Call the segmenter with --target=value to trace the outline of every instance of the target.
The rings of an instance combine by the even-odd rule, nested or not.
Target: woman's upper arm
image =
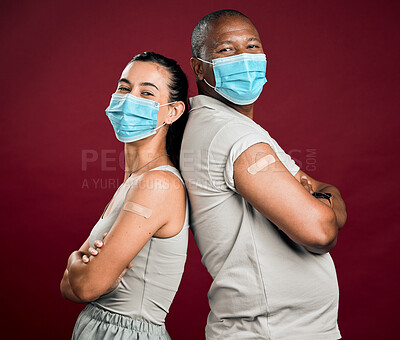
[[[236,160],[234,164],[234,180],[237,191],[261,213],[275,224],[295,242],[307,246],[319,246],[325,241],[336,237],[333,221],[334,215],[330,208],[317,200],[291,175],[268,144],[260,143],[252,146],[242,153]]]
[[[85,279],[90,282],[93,288],[99,290],[101,295],[104,290],[109,288],[128,264],[140,251],[149,240],[157,231],[168,223],[174,211],[171,206],[178,191],[183,190],[176,185],[175,180],[178,178],[173,174],[162,171],[152,171],[143,175],[133,189],[128,192],[122,208],[115,222],[104,240],[104,244],[100,250],[98,255],[91,258],[90,262],[85,265]],[[83,246],[83,250],[89,244],[85,242]]]

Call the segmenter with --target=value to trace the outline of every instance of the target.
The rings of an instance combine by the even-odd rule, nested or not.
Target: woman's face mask
[[[245,105],[254,103],[261,93],[264,85],[267,81],[265,76],[267,63],[265,54],[257,54],[243,53],[237,55],[214,59],[210,62],[197,57],[199,60],[213,65],[213,70],[215,78],[215,87],[211,85],[204,79],[207,85],[214,89],[217,93],[231,102],[238,105]]]
[[[140,140],[155,134],[158,129],[165,125],[165,122],[157,128],[157,115],[161,106],[172,104],[170,103],[160,105],[158,102],[151,100],[134,96],[131,94],[121,94],[113,93],[110,104],[105,111],[113,127],[118,140],[126,143]]]

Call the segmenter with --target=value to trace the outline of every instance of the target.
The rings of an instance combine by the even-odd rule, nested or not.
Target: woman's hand
[[[82,262],[86,264],[90,262],[91,258],[92,259],[100,253],[102,246],[103,248],[104,242],[101,240],[95,240],[94,243],[95,248],[91,247],[88,248],[88,251],[90,254],[89,258],[86,254],[82,254]],[[124,269],[115,281],[111,286],[104,294],[107,294],[114,290],[117,287],[128,270],[132,268],[132,262],[130,262],[127,267],[124,268]],[[103,236],[103,240],[105,239],[108,233],[104,233]]]
[[[99,254],[100,250],[104,243],[100,240],[95,240],[94,243],[95,248],[91,247],[88,248],[89,256],[87,254],[83,254],[81,258],[83,263],[87,264],[88,262],[89,264],[90,260]],[[103,241],[104,239],[108,233],[105,233],[103,236]]]

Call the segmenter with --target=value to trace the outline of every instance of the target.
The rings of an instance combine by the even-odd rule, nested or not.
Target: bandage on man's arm
[[[310,193],[306,191],[290,172],[286,169],[270,146],[265,143],[257,143],[246,150],[234,161],[234,179],[236,190],[253,206],[262,214],[284,232],[295,242],[304,246],[309,250],[318,253],[324,253],[332,249],[336,242],[338,228],[335,215],[329,207],[315,199]]]
[[[250,165],[248,169],[247,169],[250,174],[253,175],[257,174],[258,172],[263,170],[268,166],[272,164],[276,161],[274,156],[271,154],[267,154],[267,155],[261,158],[251,165]]]

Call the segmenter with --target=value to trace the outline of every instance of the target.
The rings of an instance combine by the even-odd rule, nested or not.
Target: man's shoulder
[[[204,95],[197,95],[197,96],[189,98],[190,108],[191,108],[190,112],[206,111],[211,112],[216,115],[220,115],[224,117],[241,118],[241,114],[237,111],[230,107],[224,103],[212,97]]]
[[[252,120],[244,115],[223,103],[211,97],[199,95],[190,99],[191,109],[188,122],[185,131],[186,137],[183,142],[184,147],[200,148],[206,148],[214,144],[223,144],[228,148],[232,146],[237,140],[247,135],[258,136],[264,138],[270,135],[260,126]]]
[[[217,110],[221,108],[222,108],[223,110],[226,105],[218,100],[209,96],[203,95],[196,95],[196,96],[189,98],[189,103],[192,111],[204,108],[204,109]]]
[[[203,125],[214,130],[218,130],[230,125],[246,127],[260,128],[258,124],[234,109],[214,98],[203,95],[199,95],[189,99],[191,108],[189,116],[190,118],[191,124],[195,124],[196,126]]]

